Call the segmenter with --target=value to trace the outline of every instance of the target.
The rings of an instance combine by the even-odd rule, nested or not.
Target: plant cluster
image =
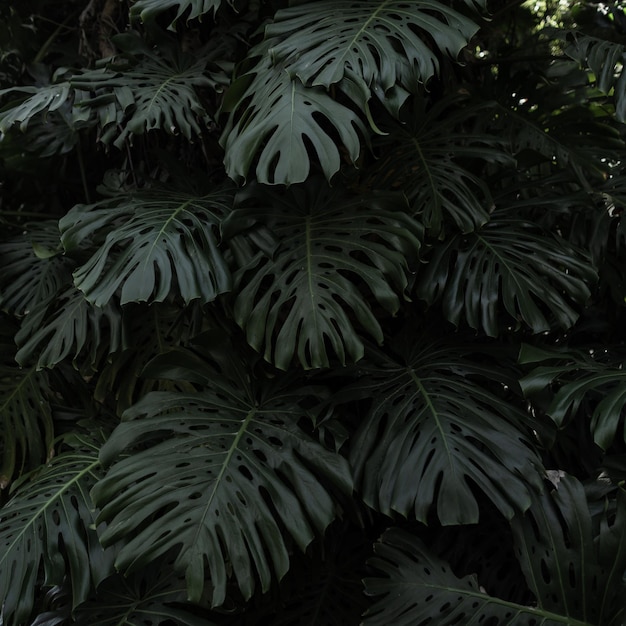
[[[626,621],[626,424],[626,278],[626,72],[626,11],[619,3],[453,0],[24,0],[0,5],[0,618],[2,626],[108,625],[454,625],[616,626]]]

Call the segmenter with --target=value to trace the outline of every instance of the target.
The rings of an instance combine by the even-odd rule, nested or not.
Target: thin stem
[[[87,182],[83,155],[82,144],[79,135],[77,145],[77,154],[81,179],[86,200],[87,204],[91,204],[91,199],[89,189]]]

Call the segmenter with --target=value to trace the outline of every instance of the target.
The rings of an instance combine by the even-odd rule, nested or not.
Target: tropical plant
[[[0,5],[0,622],[3,626],[156,625],[436,624],[617,626],[626,620],[626,373],[626,169],[626,10],[619,3],[483,0],[28,0]]]

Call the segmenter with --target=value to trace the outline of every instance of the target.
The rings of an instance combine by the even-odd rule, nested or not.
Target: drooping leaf
[[[0,487],[0,491],[8,486],[16,473],[36,467],[47,459],[52,449],[54,434],[50,403],[51,392],[47,375],[43,372],[36,371],[35,367],[27,368],[20,368],[14,359],[15,347],[11,337],[16,330],[3,319],[0,319]]]
[[[368,197],[356,197],[332,190],[317,178],[314,182],[279,193],[258,188],[250,193],[243,206],[233,213],[226,227],[233,230],[240,224],[259,224],[269,227],[280,243],[271,258],[261,251],[239,272],[239,286],[235,306],[235,319],[246,332],[249,343],[279,368],[286,369],[295,353],[304,368],[327,367],[334,355],[343,363],[358,360],[363,355],[363,343],[358,334],[361,328],[378,342],[382,341],[382,331],[373,309],[373,299],[388,313],[396,313],[406,292],[411,269],[419,249],[422,226],[402,211],[403,199],[395,194],[372,194]]]
[[[76,436],[73,441],[73,449],[61,453],[20,486],[11,500],[0,509],[0,596],[4,602],[2,617],[7,626],[22,624],[30,614],[38,588],[40,567],[45,575],[44,586],[48,587],[62,584],[65,576],[71,577],[74,607],[86,600],[92,587],[112,573],[112,557],[100,545],[95,527],[95,513],[88,493],[100,474],[98,456],[99,441]]]
[[[348,107],[335,100],[322,87],[305,87],[297,77],[292,78],[283,66],[272,65],[267,54],[260,53],[262,58],[255,67],[235,80],[225,95],[223,109],[229,116],[220,141],[225,151],[225,165],[228,176],[238,181],[245,180],[254,162],[257,181],[262,183],[287,185],[306,181],[311,169],[311,159],[316,158],[328,180],[339,170],[343,158],[355,163],[362,149],[359,134],[365,139],[368,135],[362,120]]]
[[[144,23],[153,20],[159,15],[164,12],[175,8],[177,11],[176,15],[169,25],[169,29],[174,29],[177,21],[185,15],[187,21],[198,18],[210,13],[215,13],[222,3],[222,0],[138,0],[132,4],[130,13],[132,17],[139,17]]]
[[[0,280],[0,306],[4,311],[19,316],[27,314],[40,304],[49,300],[63,287],[71,283],[71,262],[62,253],[57,220],[47,220],[37,223],[30,223],[25,226],[23,232],[0,243],[0,261],[2,265],[2,272]]]
[[[472,329],[483,329],[490,336],[497,336],[500,331],[499,316],[506,311],[511,321],[522,320],[536,333],[548,330],[553,326],[551,316],[564,329],[571,327],[578,318],[579,312],[575,307],[584,305],[590,296],[589,285],[596,281],[597,276],[589,258],[584,253],[556,235],[544,232],[531,222],[513,213],[515,205],[494,212],[489,223],[474,233],[453,235],[440,243],[434,244],[427,264],[418,277],[417,295],[431,304],[441,298],[445,317],[458,326],[463,317]]]
[[[415,91],[420,83],[426,83],[438,70],[440,63],[430,44],[434,40],[436,50],[455,58],[479,28],[474,22],[449,6],[436,0],[419,0],[412,2],[401,0],[323,0],[313,3],[303,3],[278,11],[265,32],[269,54],[274,63],[284,65],[287,72],[298,77],[306,85],[329,87],[343,79],[346,70],[350,70],[369,87],[378,86],[385,92],[397,85],[411,92]]]
[[[151,189],[116,196],[90,205],[76,205],[60,222],[63,244],[67,251],[79,247],[85,238],[93,238],[98,246],[87,262],[74,272],[74,283],[84,294],[88,301],[98,306],[106,306],[119,290],[121,304],[132,302],[162,302],[171,295],[179,295],[186,303],[198,298],[205,304],[231,288],[230,272],[219,248],[219,224],[230,209],[230,192],[216,192],[201,196],[165,189]]]
[[[439,102],[427,110],[426,98],[416,99],[414,105],[401,118],[402,124],[391,125],[387,134],[376,139],[376,145],[382,149],[383,155],[368,180],[372,187],[401,189],[407,196],[412,208],[434,238],[440,236],[446,223],[453,222],[462,233],[470,232],[486,223],[494,203],[487,183],[471,167],[476,161],[483,166],[487,163],[510,163],[511,159],[503,149],[501,138],[473,128],[480,117],[488,115],[492,105],[488,103],[473,103],[454,97]]]
[[[582,409],[591,417],[590,427],[595,443],[605,450],[611,447],[620,424],[626,418],[626,373],[623,359],[614,361],[603,359],[603,354],[594,355],[580,351],[569,351],[565,352],[540,350],[523,343],[520,353],[520,363],[538,365],[519,382],[525,394],[530,398],[549,387],[551,394],[551,400],[546,412],[561,428],[574,415]],[[623,437],[626,442],[626,423]]]
[[[109,302],[102,308],[95,306],[86,300],[82,292],[71,286],[59,293],[56,297],[41,303],[27,316],[15,338],[20,348],[16,355],[16,359],[21,365],[35,360],[37,369],[51,368],[69,356],[76,364],[82,357],[89,367],[95,365],[103,345],[111,352],[118,350],[123,342],[122,316],[117,306]],[[104,336],[108,337],[108,341],[104,341]]]
[[[535,497],[531,509],[511,520],[522,569],[541,609],[565,615],[569,624],[585,624],[601,626],[617,626],[624,621],[626,584],[623,577],[626,566],[626,498],[623,492],[618,493],[616,510],[613,516],[604,506],[599,515],[594,516],[582,484],[573,477],[565,475],[560,478],[555,488]]]
[[[501,626],[554,626],[561,624],[571,626],[591,626],[588,622],[581,621],[543,609],[516,604],[488,595],[480,587],[480,582],[472,574],[459,579],[451,570],[449,565],[430,551],[420,539],[401,529],[391,528],[384,533],[374,548],[376,556],[368,562],[381,575],[365,579],[366,594],[379,597],[378,602],[364,614],[363,626],[412,626],[430,623],[440,626],[451,626],[456,624],[491,623]]]
[[[298,425],[307,414],[301,405],[310,392],[295,386],[260,384],[230,345],[214,347],[215,358],[185,351],[174,352],[149,372],[196,382],[202,389],[196,393],[151,392],[125,413],[124,418],[101,451],[104,464],[114,461],[124,449],[133,449],[132,455],[119,459],[91,492],[102,510],[100,520],[109,523],[103,537],[105,545],[124,539],[115,565],[123,572],[138,571],[172,548],[177,554],[175,570],[185,572],[189,599],[198,602],[210,576],[213,606],[225,602],[228,579],[234,577],[243,596],[248,599],[258,585],[265,592],[274,577],[281,578],[289,568],[289,547],[292,542],[303,550],[337,515],[336,494],[351,492],[351,479],[347,463],[341,456],[322,447]]]
[[[541,487],[540,462],[524,413],[488,389],[495,381],[511,385],[503,371],[471,359],[467,350],[457,343],[437,342],[417,333],[400,335],[394,343],[398,356],[373,349],[368,360],[358,365],[362,375],[355,385],[357,396],[370,400],[371,406],[351,443],[351,463],[355,472],[355,480],[365,502],[376,510],[389,515],[396,512],[426,523],[435,512],[443,525],[477,523],[480,512],[475,490],[482,491],[507,518],[529,506],[532,492]]]

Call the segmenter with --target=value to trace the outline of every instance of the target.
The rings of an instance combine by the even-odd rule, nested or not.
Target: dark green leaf
[[[200,358],[184,352],[174,353],[174,363],[165,362],[164,376],[173,364],[176,377],[185,371],[196,380],[205,380],[206,387],[197,393],[151,392],[127,412],[101,452],[106,464],[130,447],[134,453],[116,462],[93,492],[96,503],[103,508],[100,519],[109,523],[102,539],[107,545],[123,538],[124,542],[115,565],[126,572],[142,569],[170,549],[177,550],[176,570],[185,572],[190,600],[199,601],[210,573],[213,605],[225,602],[227,581],[233,574],[244,597],[249,599],[258,584],[266,592],[274,576],[280,579],[288,570],[290,539],[303,550],[338,514],[333,492],[351,492],[351,479],[347,464],[341,456],[322,447],[297,425],[307,412],[299,405],[308,392],[297,388],[265,387],[265,392],[259,397],[255,382],[229,346],[217,351],[221,372]]]
[[[534,498],[533,506],[524,514],[517,516],[511,521],[520,561],[528,584],[542,609],[567,616],[569,624],[585,624],[601,626],[619,626],[624,620],[626,584],[623,575],[626,568],[626,498],[622,492],[618,494],[616,515],[612,518],[607,510],[602,511],[598,521],[594,521],[583,485],[572,476],[560,476],[554,489]]]
[[[547,315],[548,311],[562,328],[567,329],[575,323],[580,313],[573,306],[583,306],[590,296],[589,284],[597,279],[596,273],[584,251],[574,248],[560,237],[544,232],[531,222],[513,215],[513,207],[494,212],[491,221],[475,233],[454,236],[434,245],[426,268],[420,273],[417,294],[431,304],[441,298],[445,317],[458,326],[463,316],[471,328],[482,329],[490,336],[497,336],[500,331],[499,317],[501,312],[507,312],[511,323],[521,319],[536,333],[552,329],[552,321]]]
[[[223,0],[138,0],[131,5],[131,16],[138,17],[144,22],[152,20],[164,12],[175,8],[177,11],[176,15],[170,24],[168,28],[173,29],[179,19],[186,14],[186,20],[189,21],[193,19],[200,18],[204,15],[215,12],[220,6]]]
[[[89,301],[98,306],[106,306],[119,289],[121,305],[131,302],[162,302],[171,295],[179,294],[186,303],[198,298],[205,304],[231,288],[231,275],[219,249],[219,223],[230,209],[231,198],[228,193],[216,192],[201,197],[166,189],[152,189],[145,191],[124,194],[89,205],[76,205],[60,222],[63,246],[70,251],[80,246],[86,238],[94,238],[100,245],[88,261],[74,272],[74,282]]]
[[[12,328],[4,320],[0,320],[0,412],[0,492],[9,485],[16,472],[34,468],[46,460],[51,453],[54,434],[50,403],[51,392],[47,375],[33,368],[20,368],[14,360],[15,347],[11,339]]]
[[[626,373],[623,369],[624,362],[606,362],[601,352],[595,359],[592,354],[576,351],[563,352],[542,350],[523,344],[520,353],[520,363],[525,364],[550,361],[550,365],[539,365],[519,381],[525,394],[531,398],[548,387],[554,393],[546,412],[559,426],[563,426],[570,418],[582,409],[585,415],[591,414],[590,429],[597,444],[606,451],[611,446],[620,424],[624,419],[626,403]],[[626,430],[623,437],[626,442]]]
[[[396,313],[406,292],[411,268],[419,250],[422,226],[402,211],[404,200],[396,194],[372,194],[368,197],[356,197],[330,190],[320,179],[304,186],[295,187],[284,193],[269,192],[258,187],[251,191],[246,206],[235,211],[225,227],[235,229],[238,223],[257,223],[269,227],[280,243],[271,258],[260,252],[240,273],[239,290],[235,304],[235,318],[246,332],[250,344],[281,369],[287,368],[295,353],[304,368],[327,367],[335,354],[342,363],[359,360],[363,353],[363,344],[358,334],[360,327],[377,341],[382,341],[382,331],[371,302],[375,299],[387,313]]]
[[[400,358],[373,351],[370,361],[359,366],[363,376],[356,386],[358,396],[372,400],[371,408],[351,443],[351,460],[358,486],[366,503],[389,516],[395,511],[405,516],[413,513],[417,520],[427,523],[435,511],[443,525],[477,523],[480,511],[474,490],[481,490],[507,518],[529,506],[533,490],[541,488],[541,463],[531,440],[525,414],[488,389],[494,381],[507,382],[503,372],[468,357],[467,350],[457,343],[435,342],[415,333],[397,339]]]
[[[384,92],[398,84],[411,92],[433,76],[439,68],[439,60],[425,40],[433,39],[438,50],[455,57],[479,28],[476,24],[450,7],[435,0],[419,0],[412,2],[401,0],[369,0],[358,2],[350,0],[322,0],[314,4],[306,3],[279,11],[265,33],[272,61],[285,65],[288,72],[297,76],[307,85],[327,87],[342,80],[346,70],[350,70],[368,86],[379,85]]]
[[[220,141],[225,149],[225,167],[229,176],[237,181],[245,179],[255,159],[258,182],[273,184],[289,184],[302,182],[307,179],[311,168],[310,162],[315,156],[327,178],[331,178],[340,168],[342,157],[354,163],[359,156],[361,148],[359,133],[366,139],[367,132],[362,121],[351,109],[336,101],[321,87],[305,87],[298,78],[291,78],[285,67],[273,66],[265,54],[258,65],[235,81],[226,94],[223,108],[230,115]]]
[[[109,352],[114,352],[122,346],[123,338],[121,311],[111,302],[102,308],[98,308],[87,301],[82,293],[71,285],[55,297],[38,305],[25,319],[15,338],[20,348],[16,355],[16,359],[21,365],[35,360],[37,369],[53,367],[67,357],[71,357],[73,362],[77,363],[80,357],[84,357],[88,366],[93,366],[101,354],[99,351],[105,344]],[[108,341],[104,342],[103,336],[108,336]]]
[[[480,581],[471,575],[459,578],[452,572],[449,565],[434,554],[416,537],[403,530],[392,528],[385,532],[375,547],[376,556],[369,560],[369,564],[383,575],[365,580],[366,594],[376,596],[382,596],[374,606],[365,613],[364,626],[414,626],[418,624],[435,624],[445,626],[486,622],[506,626],[555,626],[559,624],[571,626],[590,626],[589,623],[572,619],[565,615],[509,602],[487,595],[479,586]]]
[[[57,456],[18,489],[15,495],[0,511],[0,596],[4,602],[3,612],[4,624],[11,626],[23,623],[30,614],[39,582],[39,571],[41,567],[45,575],[44,586],[60,585],[66,575],[71,577],[74,608],[87,598],[92,585],[96,585],[112,572],[112,558],[100,545],[95,527],[95,513],[88,494],[99,475],[98,446],[94,441],[76,437],[73,449]]]

